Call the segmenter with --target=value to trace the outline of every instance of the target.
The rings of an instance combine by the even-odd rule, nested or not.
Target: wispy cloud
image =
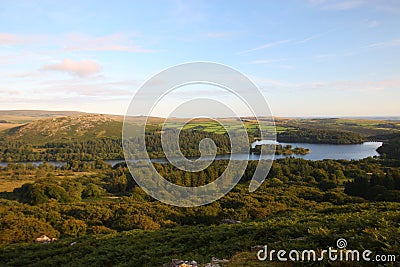
[[[41,84],[41,91],[47,94],[52,91],[55,91],[62,95],[75,95],[80,96],[93,97],[104,98],[105,96],[110,98],[117,97],[128,96],[132,95],[131,88],[137,86],[137,82],[131,81],[107,82],[99,80],[91,80],[87,83],[83,83],[78,80],[70,79],[72,80],[61,80],[49,81]]]
[[[115,34],[103,36],[98,37],[84,34],[68,34],[66,40],[66,44],[64,49],[67,51],[117,51],[139,53],[145,53],[154,52],[153,50],[145,48],[139,45],[134,43],[131,38],[131,35],[127,34]]]
[[[205,35],[206,38],[213,39],[221,39],[233,37],[237,35],[238,34],[237,32],[229,31],[221,32],[207,32]]]
[[[310,4],[314,6],[327,10],[345,10],[357,8],[365,4],[365,0],[309,0]]]
[[[324,83],[324,87],[329,88],[333,88],[337,90],[348,91],[364,92],[375,91],[379,91],[397,88],[400,86],[400,80],[380,80],[378,81],[338,81],[328,82]]]
[[[325,32],[312,35],[305,38],[299,41],[295,42],[297,44],[302,43],[306,43],[310,41],[321,37],[335,31],[335,29],[330,29],[332,30],[329,30]]]
[[[379,0],[375,0],[377,3],[376,7],[379,11],[383,11],[387,13],[393,13],[397,14],[400,13],[400,1],[396,0],[384,0],[386,1]]]
[[[14,34],[6,33],[2,32],[1,34],[0,32],[0,45],[12,45],[19,44],[24,42],[24,39],[19,36]]]
[[[265,44],[254,48],[242,51],[237,54],[243,54],[252,52],[256,51],[270,48],[275,47],[289,42],[292,40],[279,40],[281,41],[277,41]]]
[[[49,38],[43,35],[28,35],[16,34],[4,32],[0,32],[0,45],[14,45],[29,44],[38,42],[45,41]]]
[[[400,44],[400,39],[396,39],[392,40],[388,40],[386,41],[373,43],[366,46],[366,48],[383,47],[399,46]]]
[[[66,97],[87,97],[99,99],[105,99],[126,97],[131,96],[134,91],[142,82],[142,81],[130,79],[114,80],[109,77],[105,77],[101,75],[97,75],[93,76],[88,76],[85,80],[77,76],[74,76],[63,79],[36,79],[36,82],[32,84],[28,83],[10,84],[8,87],[4,85],[0,85],[0,95],[4,94],[11,95],[27,102],[34,98],[45,99],[61,98]],[[38,71],[38,75],[44,76],[46,75]]]
[[[17,34],[4,32],[0,32],[0,45],[5,45],[9,46],[16,45],[28,45],[33,43],[42,44],[46,46],[52,45],[50,46],[60,47],[60,49],[67,52],[74,51],[116,51],[138,53],[147,53],[154,52],[154,50],[144,47],[136,43],[133,39],[141,37],[137,34],[127,33],[117,33],[109,35],[97,36],[87,34],[79,33],[56,35],[51,35]]]
[[[70,59],[66,59],[61,62],[62,63],[51,64],[43,66],[40,70],[45,71],[54,71],[65,72],[71,75],[80,76],[78,77],[83,77],[87,76],[100,72],[101,68],[101,67],[97,62],[90,60],[74,61]]]
[[[400,80],[396,79],[390,79],[374,81],[360,81],[348,80],[326,81],[313,81],[297,83],[298,82],[290,82],[278,80],[269,79],[257,77],[252,77],[252,80],[259,84],[260,88],[267,91],[280,89],[279,90],[285,89],[286,90],[328,90],[348,91],[359,92],[366,92],[387,90],[394,89],[400,87]]]
[[[248,63],[253,64],[266,64],[280,62],[288,60],[285,58],[281,58],[279,59],[272,59],[258,60],[254,60]]]
[[[369,28],[374,28],[379,26],[380,24],[381,26],[381,22],[380,21],[367,19],[368,20],[364,20],[364,24]]]

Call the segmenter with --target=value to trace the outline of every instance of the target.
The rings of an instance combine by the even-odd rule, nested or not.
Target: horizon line
[[[379,114],[375,115],[361,115],[363,114],[355,115],[325,115],[317,114],[315,115],[281,115],[271,116],[274,118],[300,118],[298,119],[305,118],[327,118],[331,119],[338,118],[400,118],[400,114],[398,115]],[[0,112],[30,112],[28,111],[35,112],[33,111],[40,112],[71,112],[91,114],[105,115],[118,116],[128,116],[125,114],[119,114],[103,112],[99,113],[100,112],[93,112],[74,110],[58,110],[36,109],[0,109]],[[175,117],[153,116],[148,117],[167,119],[165,118],[172,118],[183,119],[189,117]],[[237,118],[235,117],[227,116],[223,116],[219,117],[217,116],[214,118]],[[142,114],[138,114],[131,117],[142,117],[147,116]],[[241,115],[240,118],[252,117],[255,118],[251,115]],[[270,116],[266,115],[264,116],[257,116],[261,118]]]

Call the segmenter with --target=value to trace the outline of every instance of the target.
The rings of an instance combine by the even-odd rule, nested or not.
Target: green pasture
[[[196,130],[214,133],[219,134],[225,134],[229,130],[239,130],[244,126],[239,122],[224,122],[224,126],[217,122],[212,121],[208,122],[190,122],[186,124],[182,127],[182,123],[171,122],[163,124],[159,124],[160,127],[174,128],[178,129],[181,128],[184,130]],[[281,126],[268,125],[264,124],[259,125],[253,122],[243,122],[247,132],[250,134],[257,132],[259,128],[260,130],[268,132],[273,132],[275,126],[276,133],[286,131],[288,128]]]

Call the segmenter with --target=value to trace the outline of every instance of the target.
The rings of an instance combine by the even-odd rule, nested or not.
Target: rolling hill
[[[0,119],[8,122],[9,123],[18,124],[22,124],[37,120],[49,118],[61,117],[70,116],[84,115],[89,113],[80,112],[76,111],[55,111],[33,110],[0,110]]]
[[[32,144],[33,145],[40,145],[51,142],[62,142],[76,140],[87,140],[106,137],[113,138],[120,138],[122,131],[122,121],[117,119],[112,116],[96,114],[80,114],[63,117],[56,117],[45,119],[40,119],[2,131],[1,136],[7,141],[17,140]]]
[[[51,111],[29,110],[20,110],[0,111],[0,140],[11,141],[21,141],[35,145],[41,145],[51,142],[67,142],[72,140],[85,141],[98,138],[121,138],[123,121],[124,116],[86,113],[74,111]],[[350,132],[359,134],[365,137],[398,133],[400,130],[400,124],[396,121],[372,120],[353,119],[323,118],[315,119],[275,118],[275,124],[277,132],[300,129],[311,130],[322,130],[338,132]],[[198,130],[217,133],[224,133],[225,131],[219,123],[206,118],[192,120],[185,127],[185,129]],[[254,127],[258,127],[257,123],[253,121],[253,118],[243,117],[242,120],[245,124],[250,134],[254,134]],[[152,125],[158,127],[166,120],[164,118],[150,117],[146,121]],[[173,127],[181,125],[187,119],[179,118],[169,119],[169,126]],[[230,125],[236,125],[239,121],[234,118],[222,118],[217,120]],[[129,122],[134,124],[142,123],[145,117],[129,117]],[[271,122],[266,118],[260,117],[261,126],[272,127]]]

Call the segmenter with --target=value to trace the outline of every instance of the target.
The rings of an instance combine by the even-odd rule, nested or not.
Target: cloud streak
[[[6,33],[2,32],[1,34],[0,32],[0,45],[13,45],[20,44],[24,42],[24,39],[20,36],[14,34]]]
[[[122,52],[143,53],[147,53],[154,52],[153,50],[144,48],[141,46],[136,44],[131,40],[131,36],[128,34],[115,34],[97,37],[88,35],[80,34],[71,34],[67,36],[66,45],[64,50],[69,51],[118,51]]]
[[[269,43],[253,48],[239,52],[238,54],[244,54],[256,51],[270,48],[278,46],[283,44],[288,43],[291,41],[289,40],[279,40],[281,41],[277,41]]]
[[[343,0],[339,1],[335,0],[309,0],[309,1],[312,5],[320,8],[326,10],[345,10],[354,9],[362,6],[366,3],[364,0]]]
[[[51,64],[43,66],[40,70],[43,71],[53,71],[64,72],[74,76],[85,77],[100,72],[101,68],[101,67],[97,62],[90,60],[74,61],[70,59],[66,59],[61,62],[62,63]]]
[[[332,30],[329,30],[325,32],[317,34],[312,35],[301,40],[294,43],[297,44],[306,43],[310,41],[318,38],[328,34],[335,31],[335,29],[330,29]]]
[[[101,36],[96,36],[80,33],[57,35],[35,35],[17,34],[4,32],[0,32],[0,45],[14,46],[15,45],[27,45],[35,43],[47,46],[51,45],[53,46],[60,47],[62,51],[70,52],[73,51],[115,51],[137,53],[148,53],[155,52],[154,50],[146,48],[134,42],[132,37],[138,37],[138,34],[119,33]]]
[[[329,90],[348,91],[364,93],[378,91],[397,89],[400,85],[400,80],[396,79],[389,79],[374,81],[356,81],[348,80],[326,81],[313,81],[301,83],[291,82],[276,80],[268,79],[257,77],[253,77],[253,79],[262,89],[266,91],[279,89],[294,90]]]
[[[386,47],[399,46],[400,44],[400,39],[395,39],[393,40],[388,40],[386,41],[373,43],[366,46],[368,48],[382,47]]]
[[[227,31],[225,32],[207,32],[205,35],[206,38],[213,39],[221,39],[230,38],[235,36],[239,34],[236,32]]]
[[[48,38],[46,36],[40,35],[28,35],[16,34],[4,32],[0,32],[0,45],[19,45],[37,43],[46,41]]]
[[[248,63],[253,64],[267,64],[279,62],[285,61],[288,59],[284,58],[280,58],[282,59],[274,59],[258,60],[254,60]]]

